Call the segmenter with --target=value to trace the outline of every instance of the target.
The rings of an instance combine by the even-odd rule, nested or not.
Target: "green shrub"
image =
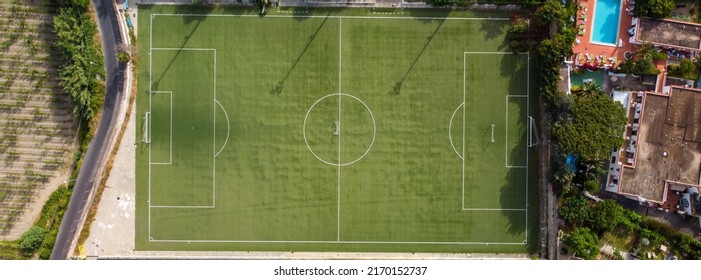
[[[41,244],[43,241],[48,231],[48,230],[40,227],[34,226],[26,232],[20,237],[19,244],[21,250],[27,255],[32,255]]]
[[[599,182],[596,180],[588,180],[584,182],[584,187],[586,191],[591,192],[595,192],[599,190]]]
[[[117,60],[120,62],[124,63],[128,63],[131,59],[130,55],[127,52],[121,51],[117,53]]]
[[[669,76],[677,77],[685,79],[694,80],[694,81],[698,79],[698,75],[696,71],[696,65],[689,59],[682,59],[680,64],[669,64],[667,68]]]
[[[587,228],[577,228],[569,234],[564,237],[563,242],[568,246],[570,250],[578,256],[584,259],[595,259],[599,252],[599,242],[598,237]]]

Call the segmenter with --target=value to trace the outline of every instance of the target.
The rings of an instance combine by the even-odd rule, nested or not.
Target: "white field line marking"
[[[213,156],[212,161],[213,159],[212,174],[213,172],[212,181],[212,207],[216,207],[216,153],[214,152],[216,148],[216,107],[214,103],[213,105]],[[216,49],[212,49],[214,50],[213,57],[213,101],[218,104],[216,92],[217,82],[216,78],[217,76],[217,54]],[[228,136],[227,139],[228,142]]]
[[[341,171],[342,167],[341,148],[341,141],[343,125],[342,122],[339,129],[338,142],[338,148],[337,187],[337,241],[340,241],[340,220],[341,210],[340,206],[341,194]],[[339,18],[339,55],[338,78],[338,121],[341,122],[342,112],[342,73],[342,19]]]
[[[526,207],[525,237],[524,244],[526,244],[528,240],[528,208],[529,204],[528,199],[529,194],[528,190],[529,180],[529,172],[528,165],[530,159],[529,154],[529,150],[527,146],[526,149],[526,191],[525,195],[526,201]],[[530,56],[528,53],[527,58],[527,70],[526,76],[527,88],[526,86],[527,92],[527,116],[530,116]],[[530,128],[531,127],[527,127],[527,133],[531,134]]]
[[[528,96],[526,95],[507,95],[505,99],[505,105],[506,117],[505,124],[506,128],[505,133],[505,167],[510,168],[527,168],[527,163],[525,166],[517,165],[509,165],[508,159],[509,157],[508,141],[509,123],[509,98],[526,98],[526,102],[528,102]],[[526,119],[527,121],[527,116]]]
[[[333,162],[323,159],[316,154],[313,150],[309,144],[309,141],[306,136],[306,126],[308,117],[311,112],[316,105],[323,100],[327,98],[331,98],[336,95],[340,95],[355,99],[364,106],[370,115],[372,121],[373,129],[373,136],[370,144],[366,151],[358,158],[354,160],[349,162],[343,163],[340,166],[346,166],[351,165],[359,161],[366,156],[373,147],[376,136],[376,121],[373,114],[371,109],[363,101],[356,97],[352,95],[343,93],[343,94],[334,93],[322,97],[313,103],[305,115],[302,132],[305,144],[312,155],[320,161],[326,164],[333,166],[339,166],[337,162]]]
[[[466,157],[465,150],[465,141],[466,119],[466,62],[466,58],[467,54],[463,52],[463,111],[462,134],[462,177],[462,194],[461,198],[462,200],[461,209],[465,210],[465,155]]]
[[[173,137],[172,134],[173,112],[173,96],[172,91],[151,91],[149,97],[151,101],[151,94],[165,93],[169,94],[170,100],[170,109],[169,107],[170,114],[169,143],[169,158],[168,162],[152,162],[149,164],[156,165],[172,165],[172,141]],[[149,130],[149,140],[153,139],[152,138],[152,121],[148,122]],[[154,112],[150,111],[152,116],[153,120],[153,113]],[[151,148],[151,144],[149,144],[149,149]]]
[[[456,114],[465,104],[464,103],[460,105],[459,105],[453,113],[450,119],[448,131],[450,144],[456,154],[460,159],[464,160],[463,156],[459,153],[454,145],[452,138],[452,132],[451,134],[453,120]]]
[[[341,19],[403,19],[426,20],[454,20],[477,21],[509,21],[511,18],[465,18],[443,17],[393,17],[371,16],[317,16],[311,15],[307,16],[297,15],[266,15],[265,18],[318,18]],[[219,14],[153,14],[150,16],[166,16],[199,17],[229,17],[252,18],[259,18],[259,15],[241,15]]]
[[[230,121],[227,112],[218,100],[215,99],[216,104],[221,108],[225,116],[227,123],[227,135],[224,143],[220,149],[215,155],[215,157],[219,155],[223,150],[226,146],[228,142],[230,134]]]
[[[518,245],[525,245],[521,242],[429,242],[431,241],[424,242],[418,241],[414,242],[408,241],[332,241],[296,240],[291,240],[287,241],[283,240],[151,240],[151,242],[185,243],[286,243],[319,244],[417,244],[440,245]]]
[[[159,163],[151,163],[151,145],[149,145],[149,200],[148,198],[149,212],[148,222],[149,230],[149,241],[154,241],[151,235],[151,208],[180,208],[184,209],[193,208],[215,208],[216,204],[216,121],[216,107],[218,103],[216,99],[216,49],[210,48],[150,48],[149,56],[149,90],[151,90],[152,84],[152,55],[153,51],[213,51],[213,125],[213,148],[212,152],[213,158],[213,165],[212,170],[213,174],[212,183],[212,205],[184,205],[180,206],[176,205],[151,205],[151,165],[157,164]],[[151,93],[149,96],[149,111],[151,111]],[[171,135],[172,133],[172,114],[171,116]],[[172,141],[171,143],[171,156],[172,154]],[[151,18],[151,25],[153,20],[153,15]],[[152,31],[152,24],[149,29]],[[171,103],[172,101],[172,94],[171,96]]]
[[[148,149],[148,197],[147,201],[148,209],[148,241],[152,240],[151,229],[151,176],[151,149],[149,144]],[[152,45],[152,33],[153,21],[154,15],[150,15],[149,32],[149,74],[149,93],[151,92],[152,88]],[[151,111],[151,94],[149,94],[149,112]],[[151,129],[151,125],[149,122],[149,132]]]

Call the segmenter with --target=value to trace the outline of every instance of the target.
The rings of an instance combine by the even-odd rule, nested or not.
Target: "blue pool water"
[[[617,35],[620,21],[621,5],[621,0],[596,0],[593,22],[593,28],[591,37],[591,41],[600,43],[613,44],[617,44]]]

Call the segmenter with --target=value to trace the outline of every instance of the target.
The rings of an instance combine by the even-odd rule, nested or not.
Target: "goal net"
[[[142,129],[142,142],[145,143],[150,143],[150,136],[148,128],[149,128],[150,124],[150,112],[146,112],[143,118]]]
[[[528,116],[529,124],[529,128],[528,147],[532,147],[538,145],[540,142],[539,136],[535,120],[532,116]]]

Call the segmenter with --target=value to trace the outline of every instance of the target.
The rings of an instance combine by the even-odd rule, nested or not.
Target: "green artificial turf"
[[[137,151],[137,195],[136,250],[398,251],[403,252],[527,252],[535,241],[536,203],[526,203],[535,191],[528,168],[527,135],[529,55],[510,53],[504,37],[510,21],[471,19],[466,17],[508,17],[508,15],[430,10],[390,10],[380,13],[365,9],[271,10],[266,17],[257,17],[254,10],[221,8],[206,10],[180,6],[139,6],[139,47],[140,51],[137,141],[151,140],[140,144]],[[492,123],[495,141],[491,143]]]

